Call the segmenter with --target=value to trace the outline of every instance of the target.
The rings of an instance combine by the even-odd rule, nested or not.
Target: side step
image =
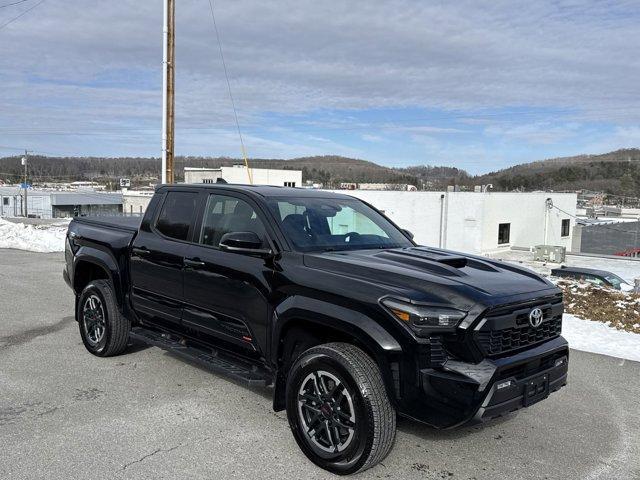
[[[185,345],[171,337],[170,335],[141,327],[133,327],[130,332],[130,338],[137,341],[160,348],[192,361],[218,374],[222,374],[248,386],[257,387],[264,387],[272,384],[271,377],[268,372],[254,365],[240,361],[231,356],[213,350],[209,351]]]

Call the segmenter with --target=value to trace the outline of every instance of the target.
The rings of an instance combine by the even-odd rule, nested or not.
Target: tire
[[[380,370],[372,358],[355,346],[344,343],[331,343],[310,348],[301,354],[291,367],[287,380],[286,395],[286,407],[289,424],[295,439],[304,454],[318,466],[335,474],[346,475],[362,471],[372,467],[385,458],[393,445],[396,429],[396,412],[388,397]]]
[[[130,321],[120,314],[111,283],[106,280],[96,280],[89,283],[82,292],[79,298],[76,309],[76,317],[78,321],[81,338],[87,350],[94,355],[104,357],[118,355],[124,351],[128,343],[130,327]]]

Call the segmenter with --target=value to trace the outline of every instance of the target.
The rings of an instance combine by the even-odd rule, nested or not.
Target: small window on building
[[[569,236],[570,230],[570,219],[564,219],[562,220],[561,229],[561,237],[565,237]]]
[[[498,244],[508,244],[510,241],[510,223],[503,223],[498,225]]]
[[[9,204],[9,197],[3,197],[3,204],[4,206],[8,206]]]
[[[296,186],[295,182],[284,182],[284,186],[287,187],[294,187]]]

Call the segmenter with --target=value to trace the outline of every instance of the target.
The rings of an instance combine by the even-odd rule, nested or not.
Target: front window
[[[570,219],[563,219],[561,225],[561,236],[563,237],[567,237],[569,236],[570,228]]]
[[[257,234],[263,241],[263,245],[267,245],[266,238],[266,231],[262,222],[258,217],[254,209],[245,201],[238,198],[225,195],[211,194],[208,198],[203,220],[199,239],[199,243],[219,248],[220,241],[226,233],[235,232],[252,232]]]
[[[409,247],[414,245],[402,233],[380,214],[359,200],[350,198],[287,198],[273,198],[269,200],[269,206],[280,222],[283,231],[296,250],[305,251],[358,250],[364,249]]]

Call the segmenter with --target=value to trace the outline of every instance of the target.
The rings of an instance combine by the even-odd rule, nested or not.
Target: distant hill
[[[297,158],[288,160],[278,159],[249,159],[250,166],[258,168],[274,168],[302,170],[304,182],[308,180],[321,183],[328,187],[335,187],[344,182],[369,183],[399,183],[420,186],[425,182],[434,187],[443,188],[462,173],[459,169],[448,167],[417,167],[409,169],[397,169],[381,166],[369,161],[338,156],[315,156]],[[90,180],[114,184],[121,177],[131,178],[134,185],[146,184],[157,180],[161,165],[160,158],[151,158],[49,157],[33,155],[29,160],[29,177],[34,181],[44,182],[51,181]],[[175,158],[175,169],[178,182],[183,180],[183,170],[185,166],[214,168],[242,163],[243,160],[225,157],[180,157]],[[0,178],[12,183],[20,181],[23,169],[20,163],[20,156],[0,158]]]
[[[303,173],[303,180],[321,183],[327,187],[336,187],[343,182],[370,183],[395,183],[416,185],[419,189],[441,190],[450,185],[459,185],[469,188],[478,185],[492,183],[496,191],[529,190],[573,190],[586,189],[616,194],[640,197],[640,149],[626,149],[599,155],[586,155],[549,159],[515,166],[498,171],[472,177],[464,170],[443,166],[415,166],[403,168],[388,168],[366,160],[335,156],[316,156],[291,159],[250,159],[250,166],[258,168],[300,169]],[[32,180],[40,182],[52,181],[93,180],[114,185],[122,177],[131,178],[134,185],[139,185],[157,182],[160,166],[160,158],[143,158],[55,157],[31,156],[29,162],[29,175]],[[224,157],[180,157],[176,158],[175,168],[178,182],[183,179],[183,167],[189,166],[214,168],[242,163],[240,159]],[[12,184],[21,180],[22,170],[19,156],[0,158],[0,178]]]
[[[622,149],[613,152],[597,155],[582,155],[570,157],[556,158],[518,165],[495,172],[477,176],[472,179],[475,184],[493,184],[495,190],[571,190],[586,189],[622,195],[640,196],[640,149]]]

